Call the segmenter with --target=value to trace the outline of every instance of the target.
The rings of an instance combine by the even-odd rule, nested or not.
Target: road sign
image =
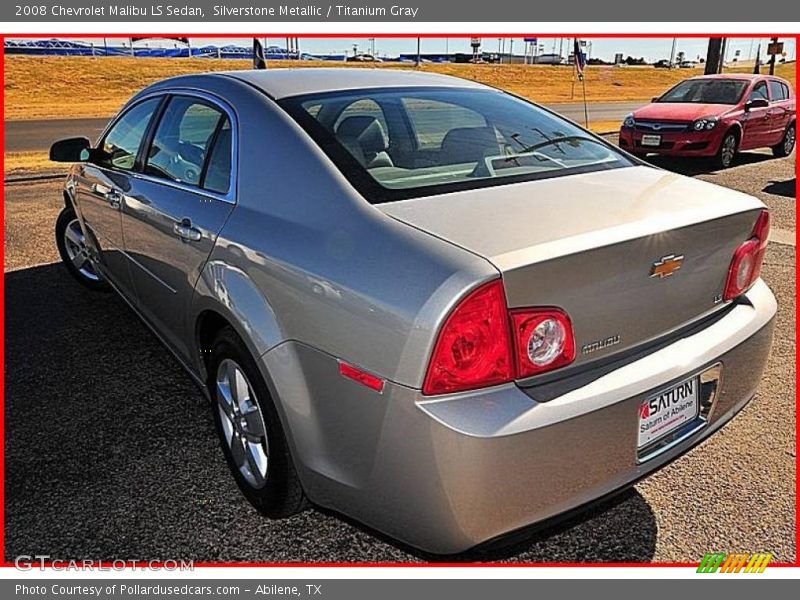
[[[481,38],[477,37],[473,37],[470,39],[471,47],[473,48],[477,48],[481,46]]]
[[[767,50],[767,54],[773,55],[782,54],[784,50],[784,42],[771,42],[768,46]]]
[[[529,43],[537,43],[538,39],[535,37],[526,37],[525,39],[524,37],[524,42]]]

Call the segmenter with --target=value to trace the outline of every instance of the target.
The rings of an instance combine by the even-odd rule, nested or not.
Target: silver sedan
[[[210,399],[226,459],[241,491],[258,510],[274,518],[293,514],[312,503],[334,509],[404,542],[434,553],[456,553],[583,506],[639,480],[690,449],[729,421],[754,396],[770,349],[776,302],[759,275],[769,232],[769,214],[755,198],[648,166],[571,122],[510,94],[469,81],[394,69],[284,69],[183,76],[156,83],[133,97],[95,143],[79,137],[54,144],[50,158],[75,163],[65,184],[63,211],[56,225],[56,242],[67,269],[90,289],[114,289],[170,349]]]

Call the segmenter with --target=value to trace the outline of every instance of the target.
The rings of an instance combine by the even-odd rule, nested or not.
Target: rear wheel
[[[791,123],[787,128],[781,142],[772,148],[773,155],[777,157],[785,157],[790,155],[794,149],[796,141],[796,127],[794,123]]]
[[[212,406],[217,430],[226,460],[236,482],[245,497],[257,510],[272,518],[287,517],[304,509],[307,502],[289,452],[285,435],[271,397],[254,361],[241,340],[232,329],[226,327],[218,335],[212,347],[209,372],[209,386],[212,397]]]
[[[83,285],[94,290],[108,290],[108,285],[102,278],[92,256],[89,252],[81,225],[73,208],[68,206],[62,210],[56,222],[55,230],[56,244],[63,263],[71,275]]]
[[[730,131],[724,135],[713,161],[717,168],[725,169],[731,166],[736,155],[738,147],[738,138],[734,132]]]

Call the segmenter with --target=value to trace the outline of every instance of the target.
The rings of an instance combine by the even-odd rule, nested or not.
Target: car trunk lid
[[[661,170],[645,167],[631,167],[511,185],[491,187],[379,205],[384,213],[481,256],[492,262],[502,275],[509,307],[552,306],[565,310],[573,322],[578,357],[570,368],[656,340],[723,307],[721,295],[734,249],[749,237],[761,203],[749,196]]]

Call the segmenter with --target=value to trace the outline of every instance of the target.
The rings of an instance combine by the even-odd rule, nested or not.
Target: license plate
[[[641,143],[642,146],[656,147],[660,146],[661,142],[661,135],[652,135],[646,134],[642,136]]]
[[[638,449],[647,446],[697,418],[699,411],[698,377],[693,376],[669,388],[651,396],[641,403],[639,407],[638,432]]]

